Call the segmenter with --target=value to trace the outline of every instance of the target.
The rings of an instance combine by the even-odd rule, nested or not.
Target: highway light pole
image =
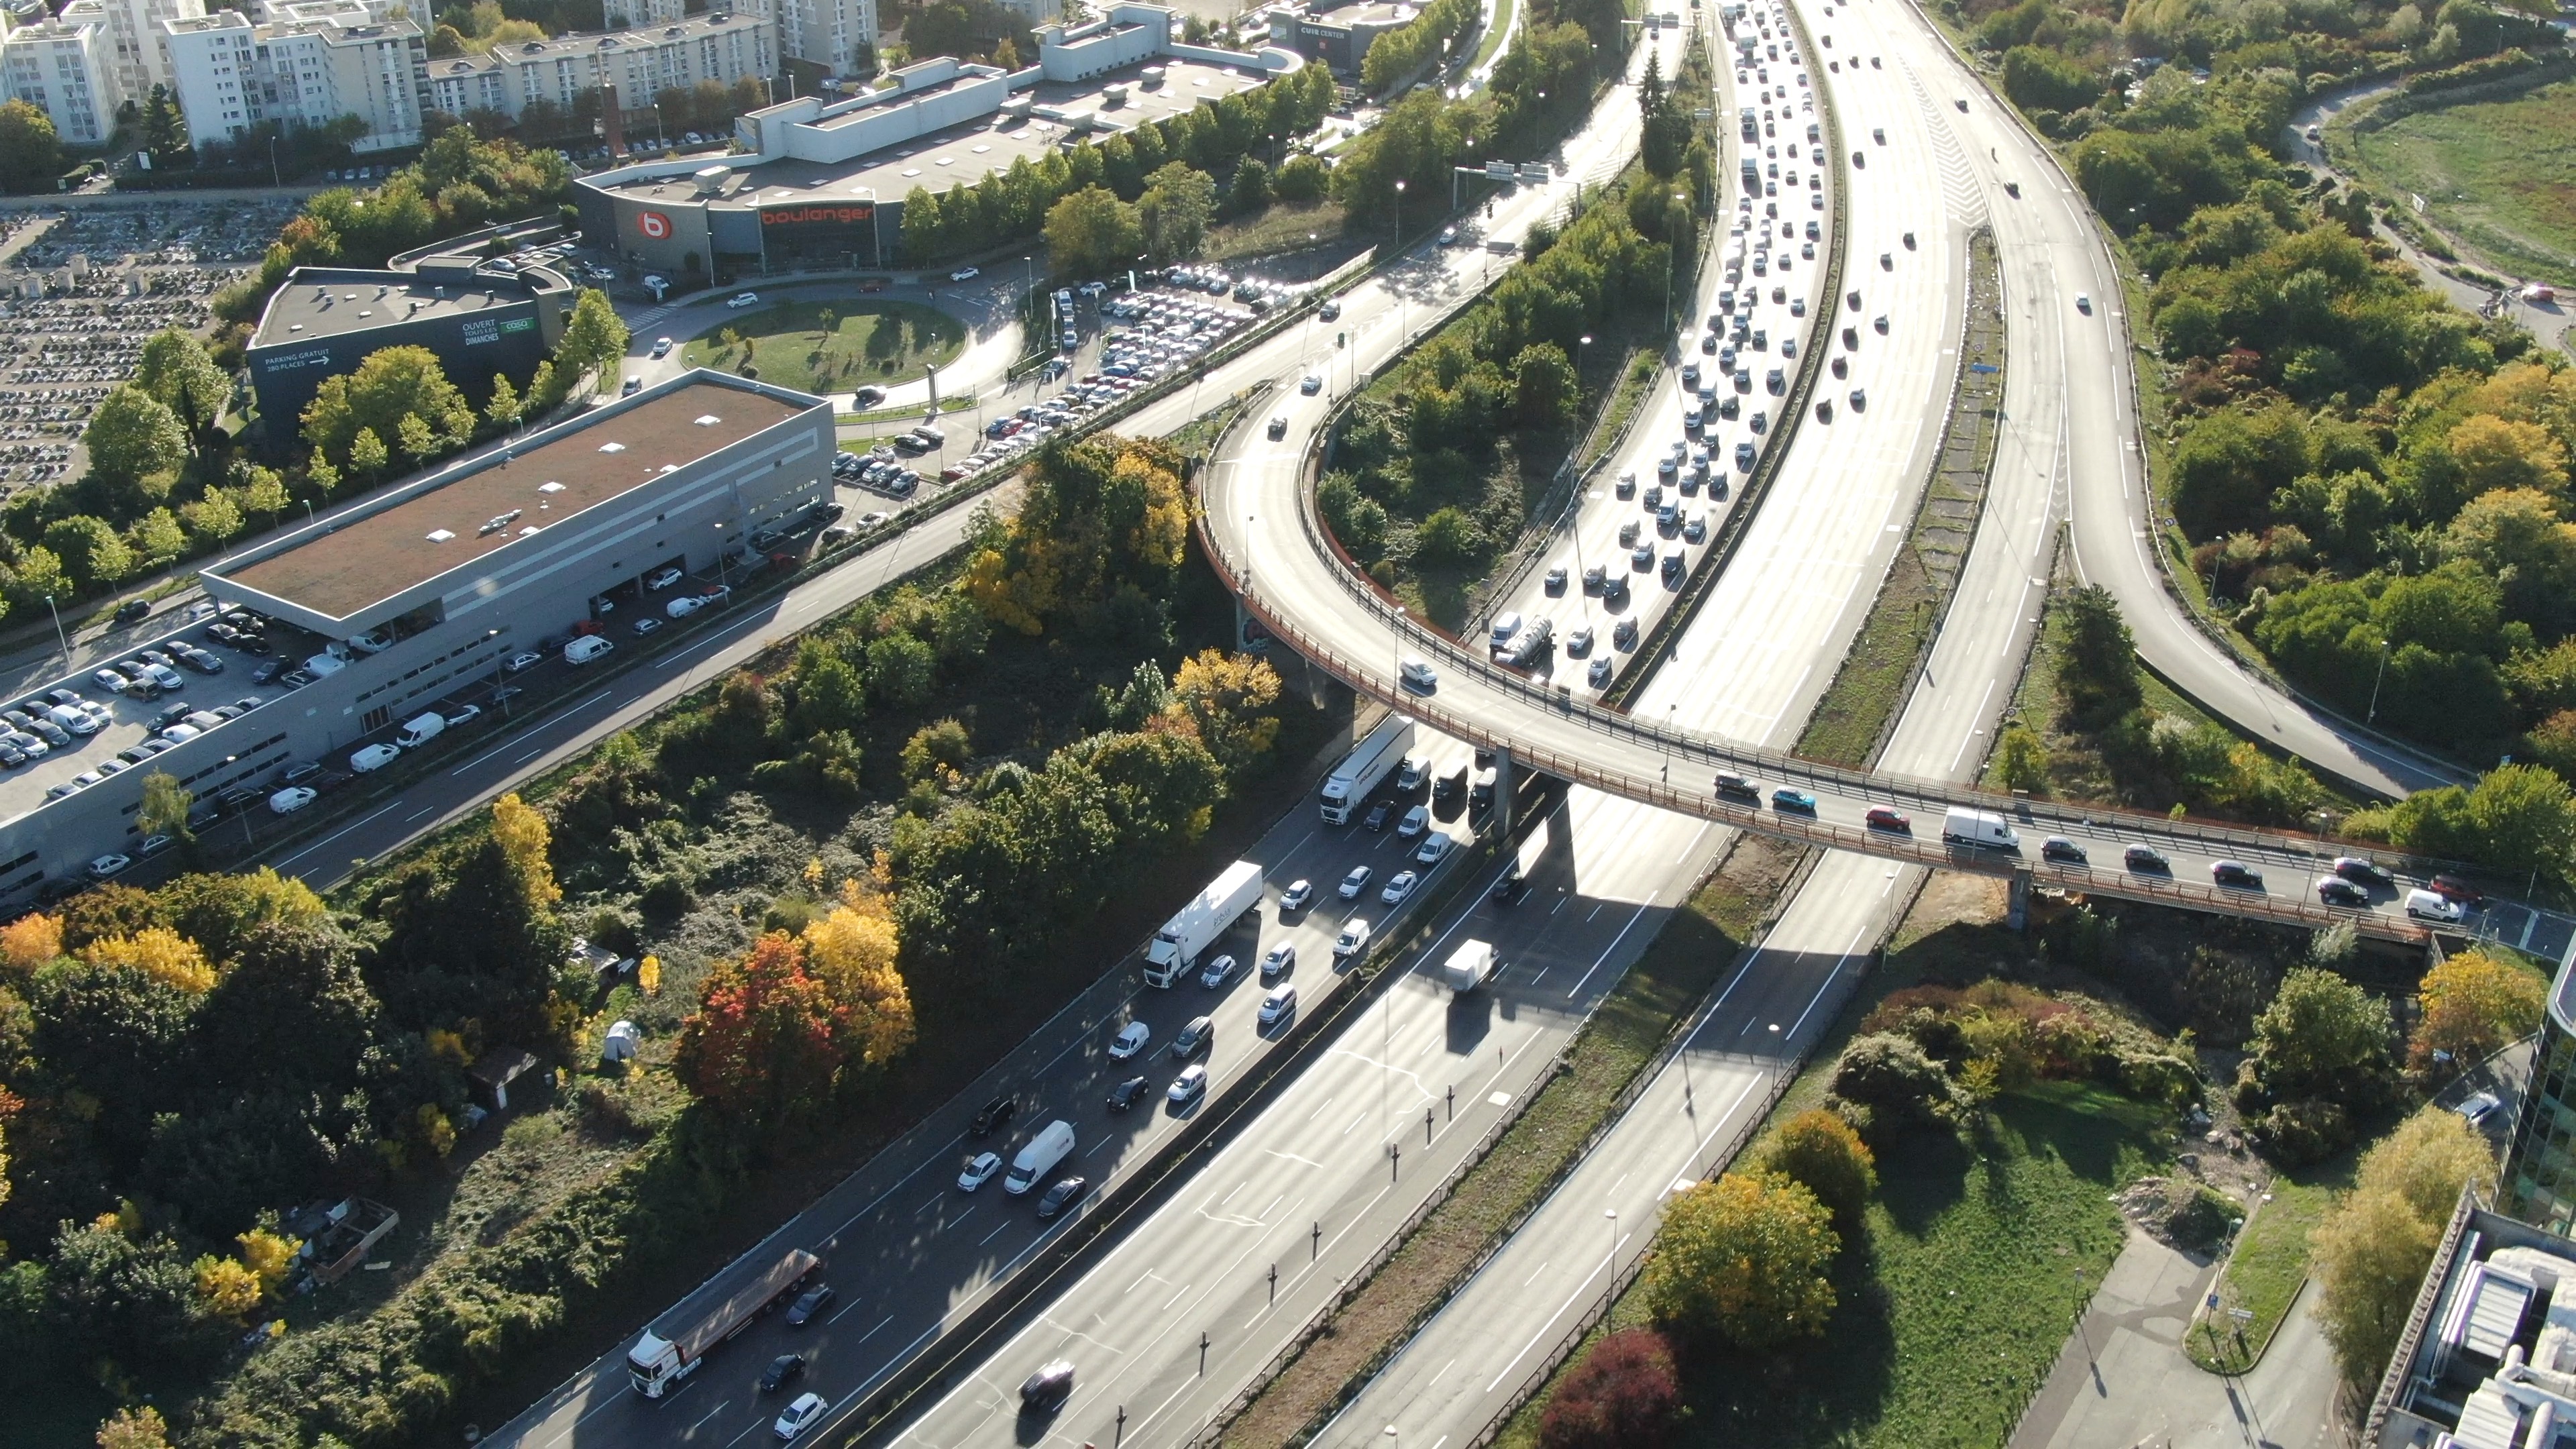
[[[1401,213],[1401,200],[1406,187],[1406,179],[1399,177],[1393,182],[1394,196],[1393,210],[1395,242],[1400,258],[1402,252]],[[1391,278],[1399,303],[1399,337],[1398,352],[1402,350],[1407,334],[1407,320],[1405,314],[1405,299],[1399,279]]]
[[[2384,682],[2385,669],[2389,651],[2389,641],[2385,636],[2379,642],[2380,658],[2369,708],[2365,724],[2375,725],[2376,709],[2381,686]]]
[[[1605,1259],[1605,1317],[1615,1300],[1616,1286],[1615,1258],[1618,1241],[1618,1214],[1616,1208],[1606,1208],[1605,1214],[1610,1230],[1610,1243]]]

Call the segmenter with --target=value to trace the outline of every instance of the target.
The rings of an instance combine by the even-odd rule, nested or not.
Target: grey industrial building
[[[271,644],[317,677],[302,689],[254,688],[244,670],[188,680],[188,692],[207,708],[240,697],[256,706],[148,759],[55,797],[54,791],[153,737],[152,718],[168,706],[113,698],[106,727],[0,778],[0,904],[18,903],[54,882],[76,881],[94,857],[135,851],[143,776],[166,771],[208,803],[233,790],[258,793],[236,807],[256,811],[289,760],[344,767],[346,753],[424,710],[489,693],[504,661],[625,602],[632,619],[642,600],[641,578],[671,566],[712,581],[749,555],[742,541],[829,498],[835,427],[829,400],[698,369],[543,431],[389,488],[355,508],[263,542],[202,572],[212,598],[268,618]],[[101,696],[85,673],[28,692],[59,687]],[[200,642],[201,623],[167,637]]]
[[[1300,55],[1346,74],[1358,75],[1367,52],[1379,36],[1412,23],[1420,7],[1386,0],[1353,0],[1349,3],[1326,7],[1321,4],[1285,15],[1275,12],[1271,24],[1272,35],[1292,46]]]
[[[505,373],[522,386],[559,342],[574,286],[564,275],[542,266],[507,268],[484,255],[504,233],[497,229],[369,269],[296,267],[274,293],[245,351],[266,447],[283,449],[300,433],[302,413],[327,378],[352,372],[368,354],[392,346],[419,345],[435,354],[449,379],[478,407],[489,399],[495,378]]]

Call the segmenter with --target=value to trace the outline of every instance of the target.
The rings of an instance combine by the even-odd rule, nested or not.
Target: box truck
[[[1251,862],[1237,860],[1161,928],[1147,948],[1147,984],[1167,990],[1180,974],[1194,967],[1202,951],[1260,903],[1265,888],[1261,867]]]
[[[1469,940],[1453,951],[1444,964],[1444,975],[1447,985],[1455,992],[1461,993],[1474,990],[1491,978],[1498,966],[1493,945],[1482,940]]]
[[[1945,813],[1942,836],[1945,843],[1980,848],[2014,850],[2018,848],[2018,836],[2000,814],[1961,807],[1949,807]]]
[[[697,1369],[705,1352],[739,1334],[765,1311],[797,1293],[822,1263],[812,1252],[791,1248],[755,1277],[735,1282],[729,1272],[711,1280],[648,1328],[627,1356],[633,1386],[649,1398],[661,1398]]]
[[[1013,1195],[1024,1195],[1041,1179],[1063,1161],[1071,1153],[1076,1141],[1074,1129],[1068,1122],[1058,1119],[1051,1122],[1028,1142],[1014,1158],[1003,1184],[1005,1191]]]
[[[1338,825],[1350,822],[1353,812],[1402,761],[1413,743],[1416,722],[1410,717],[1391,713],[1337,766],[1321,788],[1321,811],[1324,822]]]

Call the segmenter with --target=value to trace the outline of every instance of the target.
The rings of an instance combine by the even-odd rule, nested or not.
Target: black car
[[[284,660],[268,660],[254,668],[249,678],[256,685],[266,685],[278,678],[285,670]]]
[[[2328,876],[2317,881],[2317,893],[2323,904],[2339,906],[2366,907],[2369,903],[2369,895],[2359,886],[2337,876]]]
[[[789,1327],[801,1327],[816,1318],[836,1297],[836,1290],[826,1283],[808,1290],[796,1299],[789,1309],[786,1320]]]
[[[2333,873],[2347,881],[2366,887],[2393,888],[2396,881],[2391,873],[2367,859],[2355,857],[2339,857],[2333,863]]]
[[[1063,1213],[1087,1191],[1087,1178],[1074,1176],[1059,1181],[1048,1189],[1036,1205],[1036,1216],[1041,1220],[1051,1219]]]
[[[1008,1124],[1016,1113],[1016,1103],[1013,1097],[1004,1095],[989,1102],[977,1112],[969,1126],[969,1135],[977,1137],[986,1136]]]
[[[1435,802],[1446,802],[1455,800],[1463,793],[1466,783],[1466,770],[1461,768],[1447,774],[1436,776],[1433,781],[1432,797]]]
[[[1074,1389],[1075,1367],[1069,1360],[1057,1360],[1046,1365],[1025,1380],[1020,1390],[1023,1409],[1028,1412],[1050,1414],[1062,1408]]]
[[[801,1354],[781,1354],[773,1359],[759,1382],[760,1391],[765,1393],[778,1391],[786,1384],[802,1377],[807,1367],[807,1361]]]
[[[2263,878],[2259,872],[2240,862],[2229,860],[2220,860],[2212,863],[2210,870],[2214,882],[2221,886],[2261,890],[2263,886]]]
[[[1490,892],[1490,898],[1494,903],[1507,905],[1517,901],[1528,889],[1519,869],[1515,868],[1508,871],[1496,881]]]
[[[1142,1075],[1129,1078],[1116,1084],[1107,1095],[1106,1106],[1113,1111],[1127,1111],[1148,1091],[1149,1083]]]
[[[147,600],[135,599],[121,604],[114,613],[114,621],[120,625],[133,623],[146,617],[150,612],[151,606]]]
[[[2160,852],[2143,844],[2132,844],[2124,850],[2124,862],[2131,871],[2170,874],[2170,861]]]
[[[1382,832],[1392,815],[1392,805],[1388,802],[1380,801],[1369,810],[1364,821],[1366,828],[1373,832]]]
[[[181,722],[189,714],[194,712],[194,706],[185,701],[179,701],[161,710],[153,716],[151,727],[156,730],[163,729]]]

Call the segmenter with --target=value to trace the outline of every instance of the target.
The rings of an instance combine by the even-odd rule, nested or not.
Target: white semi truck
[[[1403,760],[1414,741],[1415,721],[1409,716],[1390,714],[1378,724],[1328,777],[1321,789],[1321,811],[1324,822],[1337,825],[1349,823],[1354,811]]]
[[[1201,953],[1262,901],[1265,886],[1261,868],[1255,863],[1237,860],[1161,928],[1147,948],[1145,979],[1150,986],[1168,989],[1181,973],[1194,968]]]
[[[1443,967],[1446,984],[1456,993],[1472,991],[1490,979],[1498,966],[1495,949],[1491,943],[1479,940],[1469,940],[1460,945],[1448,958]]]
[[[650,1399],[664,1397],[699,1367],[705,1353],[744,1331],[760,1314],[797,1293],[821,1264],[821,1260],[804,1249],[789,1249],[757,1278],[730,1284],[723,1275],[701,1287],[649,1328],[627,1355],[632,1385]]]

